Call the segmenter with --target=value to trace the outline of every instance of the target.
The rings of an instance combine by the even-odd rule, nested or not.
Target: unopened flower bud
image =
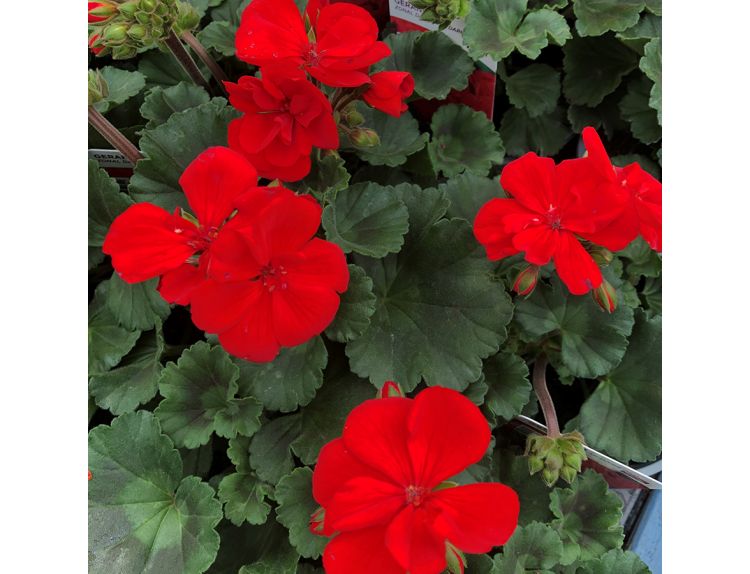
[[[88,479],[89,481],[92,480],[93,475],[92,474],[90,470],[88,470]]]
[[[609,265],[612,261],[614,257],[613,253],[609,250],[601,246],[595,245],[590,245],[592,246],[588,249],[591,256],[598,265],[603,267]]]
[[[352,127],[357,127],[361,125],[365,122],[364,116],[357,110],[355,106],[349,106],[341,111],[341,117],[343,121],[347,126]]]
[[[515,280],[513,286],[513,290],[519,295],[527,297],[532,294],[537,284],[539,275],[539,266],[531,264],[525,267],[520,271]]]
[[[564,480],[569,484],[573,482],[573,481],[577,475],[577,471],[571,467],[565,466],[559,472],[560,477]]]
[[[196,28],[200,22],[200,15],[191,5],[186,2],[181,2],[178,6],[178,11],[175,25],[179,32],[182,33],[186,31],[190,31]]]
[[[99,23],[107,20],[117,13],[117,7],[108,2],[88,2],[88,23]]]
[[[616,291],[612,285],[607,280],[603,280],[600,286],[592,291],[592,296],[595,302],[604,310],[611,314],[617,309],[617,296]]]
[[[311,516],[309,527],[310,532],[317,535],[322,535],[324,531],[325,510],[320,506]]]
[[[133,0],[120,5],[119,6],[119,10],[120,14],[128,19],[134,18],[136,13],[139,9],[137,0]]]
[[[526,454],[528,458],[529,470],[532,475],[540,471],[544,482],[550,487],[554,485],[561,476],[568,484],[573,480],[581,468],[582,461],[587,459],[583,446],[583,436],[575,431],[554,438],[537,435],[530,435],[527,440]]]
[[[139,6],[140,10],[147,12],[154,12],[159,4],[159,0],[139,0]]]
[[[140,23],[145,25],[150,24],[151,20],[151,15],[145,12],[139,12],[135,14],[135,19]]]
[[[127,38],[128,26],[124,24],[115,24],[109,26],[105,29],[102,37],[105,43],[109,45],[113,45],[122,42]]]
[[[130,27],[128,31],[128,35],[135,40],[143,40],[147,35],[147,30],[143,25],[139,24],[135,24]]]
[[[542,477],[545,483],[550,487],[554,485],[557,481],[559,477],[559,470],[552,470],[545,468],[542,472]]]
[[[446,541],[446,565],[447,571],[451,574],[464,574],[467,563],[463,552],[451,544],[452,543]]]
[[[545,459],[545,467],[550,470],[558,470],[562,468],[564,464],[564,459],[562,455],[558,449],[554,449],[548,453]]]
[[[350,132],[350,140],[356,147],[367,148],[378,146],[380,143],[380,139],[378,135],[374,130],[367,128],[356,128]]]
[[[89,70],[88,75],[88,105],[90,106],[104,99],[108,96],[108,85],[99,71]]]
[[[564,458],[565,466],[574,469],[578,472],[580,472],[582,463],[582,457],[577,454],[569,454],[565,453]]]
[[[116,60],[121,60],[133,58],[137,55],[137,49],[132,46],[123,45],[119,46],[112,47],[112,58]]]
[[[544,468],[544,463],[543,459],[536,456],[529,456],[528,459],[529,471],[531,475],[533,475],[540,471]]]
[[[386,381],[378,393],[378,398],[394,398],[392,397],[402,398],[405,396],[403,391],[400,386],[396,383],[392,381]]]

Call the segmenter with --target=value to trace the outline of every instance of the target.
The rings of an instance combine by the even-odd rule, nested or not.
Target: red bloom
[[[338,132],[330,103],[323,93],[305,78],[292,78],[264,69],[262,79],[247,76],[241,77],[238,83],[226,83],[232,105],[244,113],[242,117],[232,121],[229,127],[228,136],[230,147],[243,153],[254,165],[262,177],[287,181],[295,181],[303,178],[309,173],[311,165],[310,156],[313,146],[325,149],[336,149],[339,144]]]
[[[398,118],[408,107],[404,100],[411,96],[414,90],[414,79],[409,72],[387,71],[374,74],[370,78],[372,83],[370,87],[363,95],[364,100],[372,107]]]
[[[313,496],[325,510],[323,534],[338,533],[326,547],[323,560],[327,574],[437,574],[445,570],[448,545],[470,553],[484,553],[507,541],[517,526],[519,503],[517,495],[510,487],[497,483],[480,483],[456,487],[439,487],[443,482],[480,460],[487,450],[490,440],[489,425],[477,407],[455,390],[433,387],[422,391],[415,399],[391,398],[369,400],[354,409],[347,419],[342,436],[322,448],[313,477]]]
[[[292,191],[278,187],[254,188],[236,202],[239,212],[237,225],[220,236],[212,246],[208,278],[191,295],[191,311],[194,324],[207,332],[218,334],[220,343],[229,353],[251,361],[264,362],[273,360],[281,347],[296,346],[321,333],[335,317],[340,301],[339,294],[348,288],[349,272],[343,251],[333,243],[314,237],[320,225],[322,208],[311,196],[296,196]]]
[[[338,87],[355,87],[369,82],[368,67],[389,55],[391,51],[385,43],[378,41],[378,26],[370,14],[362,8],[346,3],[329,5],[324,1],[309,1],[305,14],[312,28],[309,37],[299,12],[293,0],[255,0],[244,10],[236,39],[237,57],[249,63],[260,66],[284,66],[290,74],[299,74],[300,69],[327,85]]]
[[[588,153],[588,158],[594,169],[606,180],[624,193],[626,197],[624,218],[631,222],[652,249],[661,252],[662,248],[662,184],[634,162],[623,168],[613,166],[597,133],[592,127],[586,127],[583,131],[583,137]],[[588,237],[592,242],[607,246],[605,242],[618,233],[611,225]],[[625,242],[619,241],[610,249],[615,250],[624,249],[630,241]]]
[[[223,229],[232,227],[241,222],[225,223],[235,209],[235,202],[238,197],[257,184],[257,174],[252,165],[241,155],[227,148],[213,147],[200,154],[187,168],[179,180],[195,218],[178,209],[171,214],[162,208],[149,203],[139,203],[131,206],[114,220],[104,241],[103,251],[111,256],[113,266],[124,281],[135,284],[161,275],[160,292],[167,301],[187,304],[190,293],[202,280],[210,266],[209,254],[213,244]],[[193,265],[198,254],[203,272]]]
[[[628,225],[621,226],[614,221],[623,213],[623,200],[595,175],[586,159],[567,160],[556,166],[552,159],[540,157],[533,153],[528,153],[504,167],[501,177],[501,185],[513,198],[491,200],[480,209],[474,223],[474,232],[477,239],[485,248],[490,259],[497,260],[523,251],[526,261],[535,265],[544,265],[553,259],[559,276],[573,294],[584,294],[600,285],[602,281],[600,269],[579,241],[578,236],[588,238],[605,227],[611,225],[613,240],[620,241],[620,234],[633,238]]]

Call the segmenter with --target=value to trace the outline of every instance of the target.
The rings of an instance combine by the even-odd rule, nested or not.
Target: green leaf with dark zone
[[[589,469],[577,476],[570,488],[563,489],[555,488],[551,494],[550,508],[556,519],[550,524],[559,533],[563,543],[563,551],[562,564],[571,564],[577,560],[588,560],[597,558],[609,550],[621,547],[624,539],[623,529],[620,525],[623,503],[617,494],[610,491],[604,477]]]
[[[547,7],[527,12],[527,0],[475,0],[465,23],[464,40],[469,49],[470,55],[476,59],[488,55],[497,60],[502,60],[516,50],[532,60],[536,59],[551,40],[558,45],[564,45],[571,36],[570,28],[562,15]]]
[[[197,37],[201,44],[207,48],[216,50],[219,53],[226,57],[230,57],[234,56],[236,51],[235,42],[235,38],[237,31],[237,27],[226,21],[213,21],[207,25],[204,29],[199,32]]]
[[[555,109],[561,93],[561,73],[547,64],[531,64],[507,78],[505,83],[506,93],[510,101],[515,107],[524,109],[530,118],[551,112]]]
[[[565,75],[563,79],[563,93],[571,104],[583,105],[593,107],[601,103],[607,95],[615,91],[620,84],[623,77],[638,66],[637,54],[610,35],[599,37],[574,38],[564,46],[564,59],[563,64]]]
[[[420,133],[419,124],[408,111],[397,118],[365,106],[359,106],[359,110],[365,118],[365,126],[377,132],[381,142],[373,147],[356,149],[358,156],[372,165],[394,167],[404,164],[409,156],[423,149],[429,139],[429,135]]]
[[[639,67],[654,84],[650,92],[649,104],[653,109],[657,110],[658,120],[661,125],[662,117],[662,43],[661,38],[654,38],[647,43],[644,48],[644,56],[640,59]]]
[[[251,474],[241,473],[233,473],[224,477],[219,484],[218,491],[219,500],[224,504],[224,514],[234,525],[239,526],[245,521],[251,524],[262,524],[267,520],[271,507],[265,500],[269,490],[269,486],[263,483],[256,477]]]
[[[111,574],[114,564],[119,574],[159,573],[177,571],[186,574],[202,574],[214,561],[219,545],[219,537],[215,529],[222,516],[221,505],[214,497],[213,489],[196,477],[182,478],[182,461],[171,440],[162,433],[158,422],[151,412],[140,411],[123,415],[113,420],[111,426],[100,425],[89,433],[89,451],[88,464],[93,477],[89,484],[89,571],[93,574]]]
[[[328,541],[327,538],[313,534],[309,529],[310,517],[318,507],[312,495],[312,478],[313,472],[307,467],[300,467],[281,479],[275,489],[275,497],[278,503],[277,511],[278,521],[289,530],[289,540],[300,555],[306,558],[316,559],[320,556]]]
[[[621,32],[633,26],[638,22],[640,13],[644,7],[644,0],[573,0],[573,6],[576,19],[576,29],[580,36],[600,36],[609,31]]]
[[[302,413],[296,413],[291,415],[279,417],[269,421],[264,422],[259,430],[253,437],[250,443],[249,454],[249,464],[255,471],[259,478],[273,485],[277,484],[280,479],[294,469],[294,462],[291,451],[291,444],[298,439],[302,431]]]
[[[288,412],[294,411],[297,407],[307,405],[313,398],[317,390],[323,383],[323,370],[327,364],[328,354],[321,337],[317,336],[302,344],[291,348],[282,348],[278,355],[273,361],[265,363],[254,363],[235,358],[235,363],[239,368],[240,377],[239,382],[241,394],[252,396],[261,402],[264,408],[275,411]]]
[[[594,378],[608,374],[623,358],[634,321],[632,308],[621,304],[613,314],[606,314],[587,296],[571,296],[558,279],[553,279],[550,285],[538,285],[531,297],[516,301],[515,320],[531,340],[547,337],[554,337],[560,340],[562,361],[575,377]]]
[[[598,559],[583,563],[587,569],[587,573],[594,574],[651,574],[651,571],[638,555],[631,551],[623,551],[616,548],[605,553]]]
[[[530,117],[524,109],[510,108],[505,113],[501,122],[500,135],[505,143],[507,155],[520,156],[530,151],[534,151],[543,156],[552,156],[558,153],[573,135],[565,122],[565,115],[560,107],[551,112],[535,117]]]
[[[119,324],[130,330],[149,330],[154,328],[160,321],[164,321],[170,314],[170,306],[161,296],[157,290],[159,278],[137,283],[126,283],[115,271],[108,283],[105,302],[107,307]]]
[[[466,571],[470,574],[492,574],[493,564],[492,558],[486,554],[469,554],[464,556],[467,560]]]
[[[529,402],[532,388],[529,378],[529,370],[524,360],[517,355],[506,352],[502,352],[491,357],[485,361],[483,370],[485,381],[488,386],[488,391],[485,397],[484,403],[494,415],[508,421],[522,412],[524,406]]]
[[[661,278],[647,278],[644,284],[641,295],[645,303],[645,305],[650,315],[662,315],[662,283]]]
[[[641,276],[648,277],[660,277],[662,269],[662,260],[659,254],[650,248],[649,244],[639,236],[634,240],[624,249],[616,253],[618,257],[626,259],[625,268],[627,275],[633,280],[637,281]]]
[[[661,37],[662,31],[662,21],[661,17],[648,12],[643,12],[636,24],[625,30],[616,34],[617,38],[624,41],[644,40]]]
[[[89,392],[95,399],[98,406],[118,415],[135,410],[139,405],[144,404],[156,396],[158,388],[158,379],[162,370],[160,359],[164,349],[164,341],[161,327],[159,323],[155,330],[143,333],[134,347],[113,370],[93,375],[89,380]]]
[[[432,138],[428,145],[430,156],[436,171],[442,171],[446,177],[450,178],[467,171],[486,176],[493,165],[501,163],[505,152],[502,142],[492,123],[485,114],[463,105],[451,104],[440,107],[432,118]]]
[[[142,73],[135,71],[131,71],[125,70],[111,66],[105,66],[99,70],[108,87],[108,95],[102,100],[93,106],[101,113],[105,113],[135,96],[146,86],[146,78]]]
[[[447,212],[447,216],[453,218],[462,218],[473,224],[476,215],[481,207],[490,200],[496,198],[502,198],[507,197],[499,183],[498,178],[489,178],[466,172],[439,184],[438,189],[446,194],[450,201],[450,205]]]
[[[628,349],[621,363],[600,383],[595,391],[582,406],[579,418],[579,427],[590,445],[624,462],[632,461],[643,462],[654,460],[661,451],[661,317],[648,319],[643,311],[637,310],[635,314],[636,319]]]
[[[656,111],[649,106],[649,93],[654,84],[643,75],[639,75],[628,82],[628,89],[627,93],[620,102],[620,108],[623,118],[629,123],[631,132],[637,139],[646,144],[652,144],[657,142],[661,139],[662,135]]]
[[[506,337],[506,327],[513,312],[509,297],[491,278],[492,266],[473,237],[471,226],[462,219],[436,221],[447,209],[445,194],[434,189],[420,190],[414,186],[403,186],[403,194],[410,212],[410,229],[403,252],[378,260],[355,256],[355,261],[372,277],[377,306],[369,327],[358,339],[347,344],[346,352],[354,372],[379,386],[386,380],[397,380],[406,391],[412,391],[423,378],[427,384],[443,386],[461,391],[480,377],[483,359],[496,352]]]
[[[139,330],[125,328],[118,323],[115,317],[107,308],[104,303],[108,284],[105,282],[98,287],[95,299],[88,307],[88,376],[104,373],[117,366],[136,344],[141,334]]]
[[[525,525],[534,521],[549,522],[552,517],[549,507],[549,496],[550,490],[539,477],[530,476],[527,457],[519,456],[508,450],[498,449],[496,451],[498,474],[499,481],[513,488],[519,496],[520,506],[519,525]]]
[[[146,77],[147,87],[160,86],[172,86],[182,82],[194,83],[175,58],[170,52],[163,52],[159,50],[151,50],[140,56],[138,64],[138,71]],[[198,59],[196,62],[205,79],[210,77],[208,68]]]
[[[573,104],[569,106],[567,114],[568,120],[575,134],[581,134],[584,127],[590,126],[595,128],[601,134],[603,129],[608,138],[612,139],[617,131],[628,130],[628,123],[621,117],[619,103],[625,92],[626,87],[622,86],[612,93],[605,97],[601,103],[593,107]]]
[[[438,31],[422,32],[411,31],[388,36],[384,41],[391,49],[391,55],[374,66],[373,71],[391,70],[396,71],[403,71],[411,73],[414,79],[416,94],[427,99],[444,99],[452,89],[463,90],[468,86],[469,77],[474,70],[473,60],[464,49],[443,33]]]
[[[322,216],[322,224],[326,232],[326,239],[340,246],[345,253],[355,252],[364,255],[379,258],[391,253],[398,252],[403,244],[403,238],[409,227],[407,208],[398,196],[394,187],[381,186],[374,183],[358,183],[338,193],[333,201],[326,206]]]
[[[311,194],[324,204],[327,197],[335,196],[340,191],[347,188],[350,180],[350,175],[346,168],[346,162],[336,153],[328,153],[322,157],[317,157],[317,153],[313,153],[311,171],[302,181],[299,186],[298,191]]]
[[[89,258],[89,270],[103,259],[101,247],[111,224],[115,218],[129,207],[133,202],[128,196],[120,192],[118,183],[101,168],[95,160],[88,160],[88,236]],[[93,266],[91,257],[92,250],[95,254]]]
[[[210,102],[210,95],[201,87],[188,82],[181,82],[175,85],[167,87],[157,86],[151,89],[140,108],[141,114],[148,122],[145,129],[152,129],[166,122],[173,114]]]
[[[362,268],[351,263],[348,267],[350,276],[348,289],[341,295],[339,308],[334,319],[325,332],[327,337],[335,341],[344,343],[354,340],[362,334],[370,324],[370,318],[375,311],[376,298],[373,292],[373,283]]]
[[[563,553],[563,545],[559,535],[555,530],[546,524],[538,522],[533,522],[525,526],[518,527],[508,542],[504,545],[502,554],[495,555],[492,574],[522,574],[526,573],[541,574],[553,574],[552,569],[558,565]]]
[[[229,122],[240,115],[222,98],[215,98],[209,102],[174,114],[164,123],[153,129],[144,130],[140,142],[140,149],[146,158],[137,162],[129,187],[130,195],[137,201],[146,201],[154,203],[170,211],[178,207],[187,207],[187,201],[178,181],[187,166],[201,153],[210,146],[227,146],[227,131]]]
[[[198,342],[183,352],[177,363],[171,362],[164,369],[159,381],[159,392],[164,398],[155,411],[165,431],[179,447],[195,448],[206,443],[214,432],[226,438],[232,438],[238,434],[250,437],[260,426],[261,404],[251,397],[235,398],[238,388],[239,369],[221,347],[212,347],[206,342]]]

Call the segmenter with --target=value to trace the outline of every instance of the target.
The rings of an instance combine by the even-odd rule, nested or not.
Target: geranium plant
[[[588,458],[586,445],[627,464],[653,461],[661,455],[661,148],[661,8],[659,2],[484,0],[407,3],[426,28],[399,32],[387,19],[387,2],[315,0],[106,0],[88,3],[90,156],[114,149],[123,155],[118,167],[89,160],[89,567],[95,573],[459,574],[649,572],[639,557],[623,548],[622,502]],[[510,422],[520,415],[538,418],[547,430],[524,438]],[[490,100],[478,77],[488,63],[497,62],[497,86]]]

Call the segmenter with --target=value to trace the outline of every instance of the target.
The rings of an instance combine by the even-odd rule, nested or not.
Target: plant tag
[[[119,185],[122,192],[127,192],[128,182],[133,173],[133,165],[123,154],[116,150],[110,149],[88,149],[88,157],[98,162],[99,166],[107,172],[109,176],[114,178]]]

